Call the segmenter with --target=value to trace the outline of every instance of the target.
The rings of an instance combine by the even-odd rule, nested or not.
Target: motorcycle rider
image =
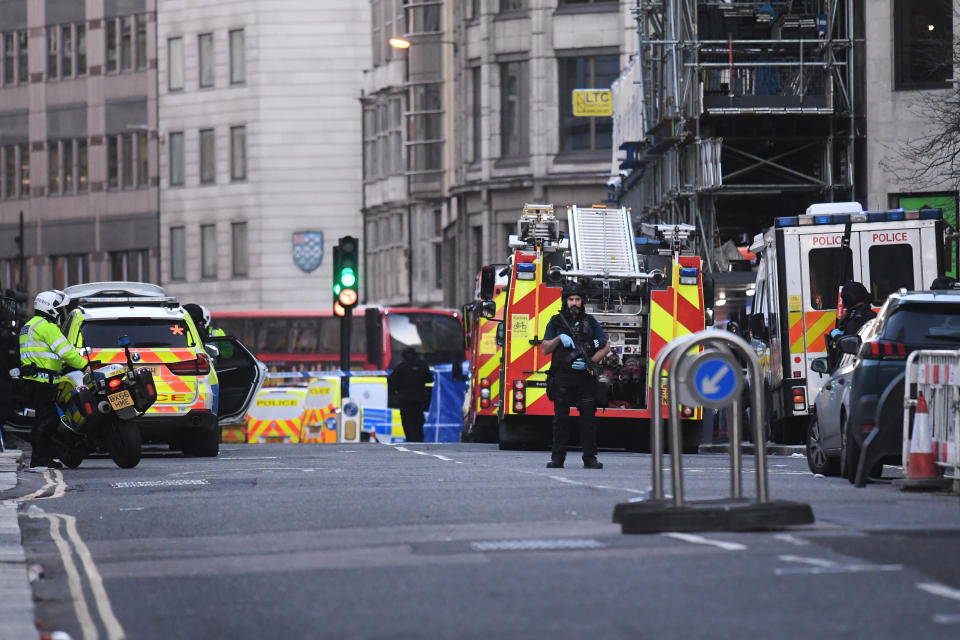
[[[76,369],[88,368],[88,364],[80,353],[64,336],[58,325],[61,319],[62,310],[69,301],[68,297],[60,290],[48,290],[37,295],[34,302],[34,315],[21,329],[19,340],[21,378],[28,401],[35,411],[35,418],[31,433],[32,448],[30,467],[63,468],[60,464],[52,459],[51,441],[60,418],[55,403],[56,389],[52,381],[60,375],[64,363]]]
[[[206,343],[210,337],[224,336],[225,332],[222,329],[212,326],[212,317],[209,311],[205,306],[195,303],[184,304],[184,308],[192,318],[201,338],[201,342]]]

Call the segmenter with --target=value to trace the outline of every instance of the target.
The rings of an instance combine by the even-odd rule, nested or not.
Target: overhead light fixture
[[[935,25],[931,24],[928,24],[928,31],[934,31],[935,29]]]
[[[751,297],[755,295],[755,288],[751,287],[752,288],[748,288],[745,292],[746,297]]]
[[[401,49],[406,49],[410,48],[411,44],[409,40],[402,38],[397,37],[393,37],[388,40],[389,45],[394,48]]]
[[[715,306],[720,307],[718,306],[723,306],[726,304],[727,300],[724,298],[719,298],[715,300],[714,305]]]

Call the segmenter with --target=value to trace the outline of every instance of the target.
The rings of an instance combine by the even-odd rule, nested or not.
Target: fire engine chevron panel
[[[945,227],[940,209],[865,211],[857,201],[811,204],[803,215],[778,217],[773,227],[756,236],[749,250],[760,256],[750,327],[753,342],[764,370],[773,440],[777,442],[801,442],[816,398],[829,376],[809,369],[813,360],[827,355],[827,337],[843,313],[837,297],[843,283],[852,280],[862,283],[870,293],[875,310],[881,306],[888,295],[903,287],[909,290],[926,289],[953,261],[945,253]]]
[[[493,301],[496,306],[496,311],[492,319],[483,316],[481,289],[482,270],[477,279],[477,288],[474,301],[463,309],[469,336],[469,349],[470,375],[468,391],[468,406],[465,418],[465,432],[468,438],[475,441],[496,441],[497,433],[498,412],[501,400],[500,373],[503,341],[502,324],[508,281],[505,273],[501,276],[507,265],[501,264],[484,267],[493,271],[494,279]]]
[[[504,314],[504,353],[499,385],[505,394],[499,408],[501,448],[512,448],[526,442],[549,443],[553,405],[546,395],[546,374],[552,359],[538,348],[549,320],[560,310],[563,282],[577,280],[586,291],[585,309],[602,325],[612,349],[600,366],[599,376],[609,384],[609,406],[597,410],[599,441],[637,449],[648,443],[651,408],[651,368],[658,351],[671,339],[704,329],[705,319],[700,259],[689,248],[696,229],[689,225],[642,225],[643,234],[650,237],[639,255],[628,209],[570,206],[567,212],[569,237],[563,237],[552,204],[526,204],[521,215],[516,235],[510,237],[511,256]],[[701,439],[701,410],[683,406],[685,448],[693,448]]]

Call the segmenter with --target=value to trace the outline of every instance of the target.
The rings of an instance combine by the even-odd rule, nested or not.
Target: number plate
[[[136,365],[135,368],[141,368],[150,370],[150,371],[154,378],[160,378],[160,365]]]
[[[111,406],[114,410],[119,410],[134,405],[130,391],[124,390],[122,391],[108,395],[108,400]]]

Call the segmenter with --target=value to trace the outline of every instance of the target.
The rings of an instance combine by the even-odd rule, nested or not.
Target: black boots
[[[596,457],[588,457],[583,459],[584,468],[589,469],[603,469],[603,464],[598,461]]]
[[[551,461],[545,464],[547,468],[564,468],[564,461],[562,460],[551,459]]]

